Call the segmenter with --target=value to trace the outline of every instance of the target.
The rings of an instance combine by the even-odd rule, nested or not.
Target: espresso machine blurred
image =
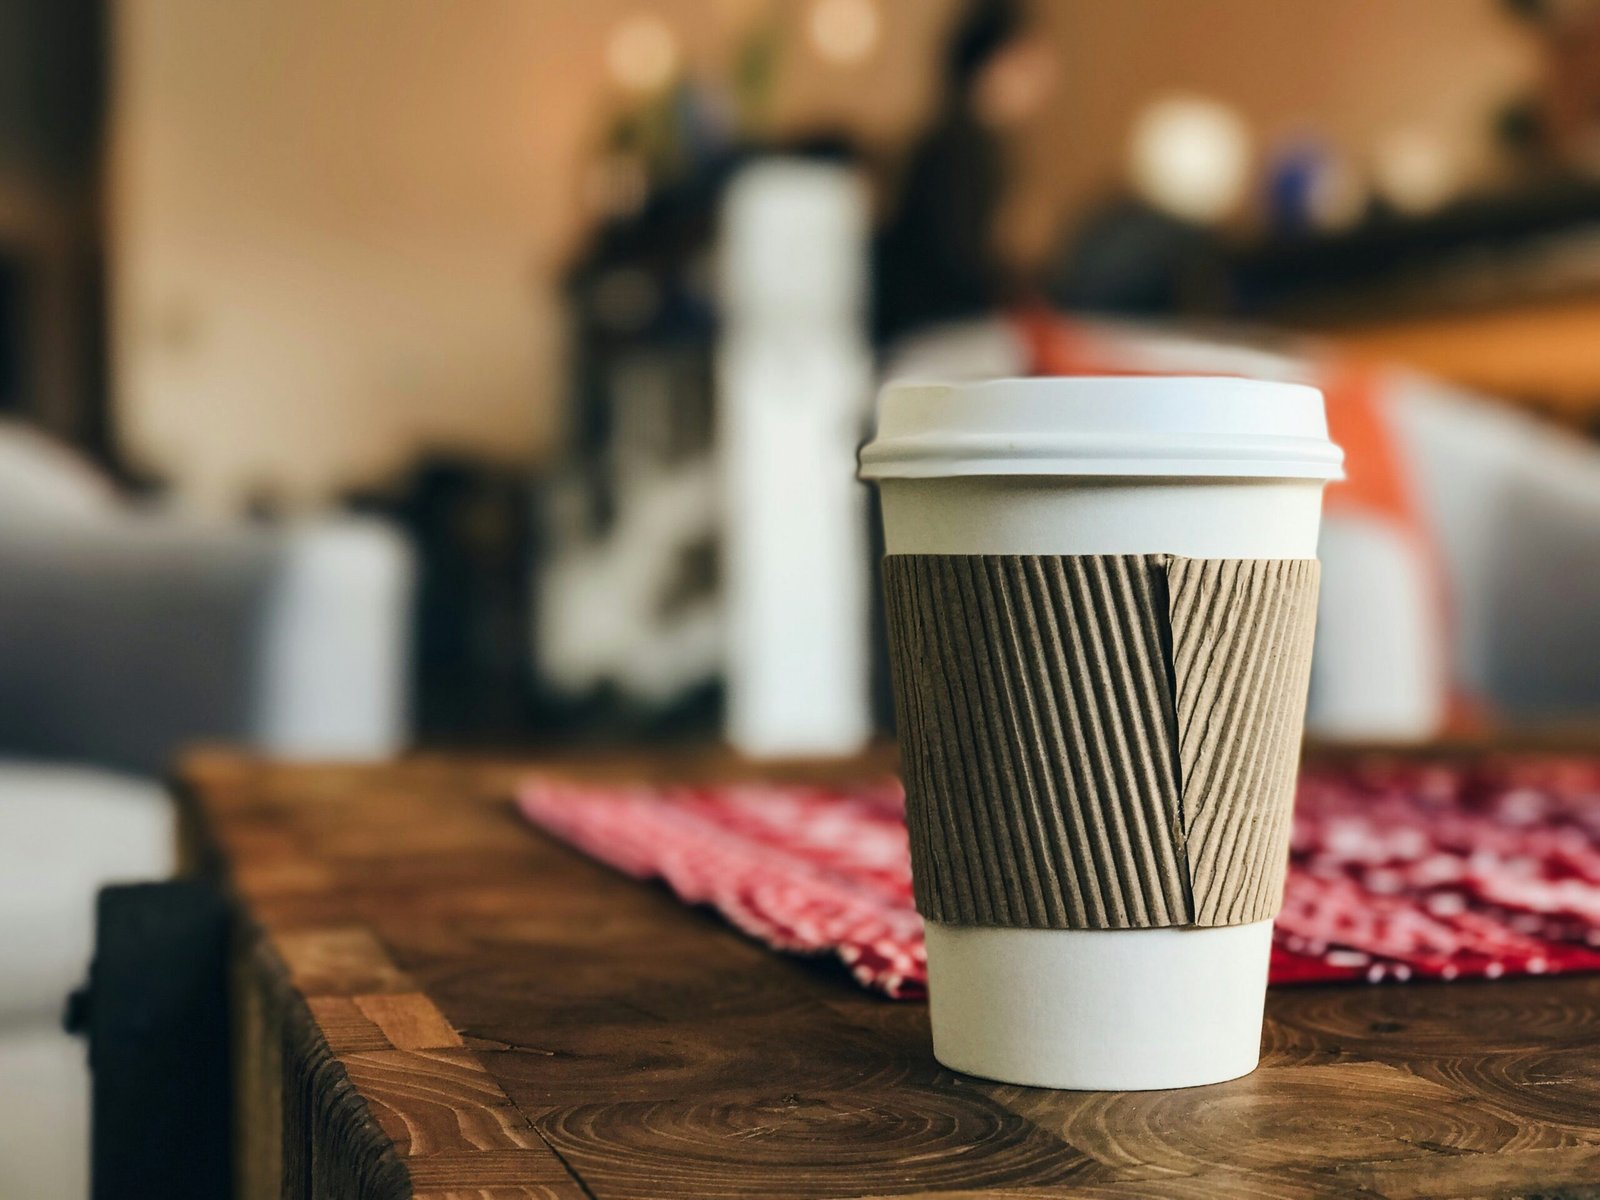
[[[867,333],[868,193],[854,166],[838,159],[765,154],[741,156],[653,199],[635,219],[603,229],[569,279],[573,369],[566,451],[545,492],[543,553],[535,590],[535,668],[544,691],[617,734],[721,735],[739,751],[756,756],[830,756],[857,751],[871,736],[870,556],[866,491],[854,479],[854,453],[866,430],[873,364]]]

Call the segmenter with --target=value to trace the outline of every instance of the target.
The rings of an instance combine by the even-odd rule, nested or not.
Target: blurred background
[[[223,738],[286,754],[377,758],[410,746],[491,749],[723,740],[748,755],[848,755],[892,732],[875,597],[873,500],[852,475],[877,384],[889,376],[1215,371],[1317,382],[1350,460],[1350,482],[1330,489],[1311,729],[1320,738],[1416,739],[1509,726],[1585,723],[1600,707],[1600,71],[1600,3],[1581,0],[575,0],[408,4],[173,0],[0,0],[0,1079],[0,1195],[84,1195],[82,1052],[59,1033],[59,1008],[88,958],[90,897],[100,881],[167,870],[172,820],[158,778],[180,745]]]

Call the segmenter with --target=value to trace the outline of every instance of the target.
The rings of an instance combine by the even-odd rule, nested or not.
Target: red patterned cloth
[[[1346,768],[1313,768],[1302,774],[1284,908],[1275,927],[1271,980],[1277,984],[1351,980],[1488,978],[1600,970],[1600,759],[1506,758],[1459,764],[1372,760]],[[707,787],[591,786],[542,777],[527,780],[518,801],[528,819],[604,862],[639,878],[662,878],[685,902],[711,905],[740,929],[781,951],[838,956],[862,984],[901,999],[924,995],[927,971],[920,920],[913,908],[902,795],[898,782],[882,781],[844,789],[746,784]]]

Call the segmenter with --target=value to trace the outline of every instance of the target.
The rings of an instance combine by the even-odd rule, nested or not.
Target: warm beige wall
[[[309,501],[340,483],[381,474],[423,438],[504,455],[528,453],[541,436],[537,366],[550,354],[549,301],[531,286],[545,226],[559,215],[558,197],[539,185],[540,157],[574,140],[578,117],[537,86],[573,48],[542,30],[533,5],[320,4],[310,0],[216,4],[207,0],[133,0],[118,7],[112,184],[114,365],[119,425],[127,448],[203,505],[229,507],[254,488]]]
[[[175,481],[188,501],[225,510],[255,491],[309,505],[348,485],[382,478],[427,444],[520,461],[535,457],[550,435],[560,334],[552,278],[580,223],[578,168],[611,100],[602,68],[605,32],[641,5],[620,0],[339,0],[126,0],[117,6],[111,183],[115,406],[123,443],[137,461]],[[917,69],[942,6],[903,0],[903,26],[924,29],[868,68],[791,74],[779,110],[789,121],[850,115],[869,128],[891,131],[913,114],[925,74]],[[682,33],[692,63],[718,64],[757,5],[748,0],[663,0],[654,4]]]
[[[124,0],[116,6],[114,145],[111,169],[114,385],[122,441],[137,460],[175,480],[191,502],[225,510],[255,491],[311,505],[345,487],[381,479],[430,444],[516,461],[535,458],[551,432],[560,333],[551,280],[582,222],[578,170],[610,99],[602,68],[605,34],[619,18],[646,6],[664,13],[686,42],[691,63],[715,67],[763,0]],[[1116,178],[1126,126],[1141,100],[1159,86],[1195,89],[1238,104],[1266,134],[1314,117],[1356,147],[1402,121],[1474,137],[1485,105],[1532,69],[1532,51],[1489,0],[1043,0],[1037,5],[1062,52],[1062,91],[1018,148],[1025,204],[1010,239],[1021,254],[1039,254],[1058,214]],[[878,145],[890,145],[916,118],[928,84],[927,57],[952,0],[887,0],[889,40],[873,61],[854,69],[827,68],[799,53],[786,65],[778,110],[784,124],[845,123]],[[792,20],[803,0],[774,0]]]

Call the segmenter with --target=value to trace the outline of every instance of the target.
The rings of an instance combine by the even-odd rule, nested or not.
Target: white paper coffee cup
[[[1308,559],[1316,556],[1322,489],[1341,474],[1342,452],[1329,440],[1321,394],[1311,387],[1223,377],[1079,377],[891,384],[880,395],[878,435],[861,453],[861,476],[880,485],[888,555],[1170,555],[1212,559]],[[1271,924],[1267,919],[1244,925],[1126,929],[1048,929],[926,923],[935,1057],[956,1070],[1013,1083],[1070,1089],[1141,1090],[1213,1083],[1246,1074],[1258,1064]]]

